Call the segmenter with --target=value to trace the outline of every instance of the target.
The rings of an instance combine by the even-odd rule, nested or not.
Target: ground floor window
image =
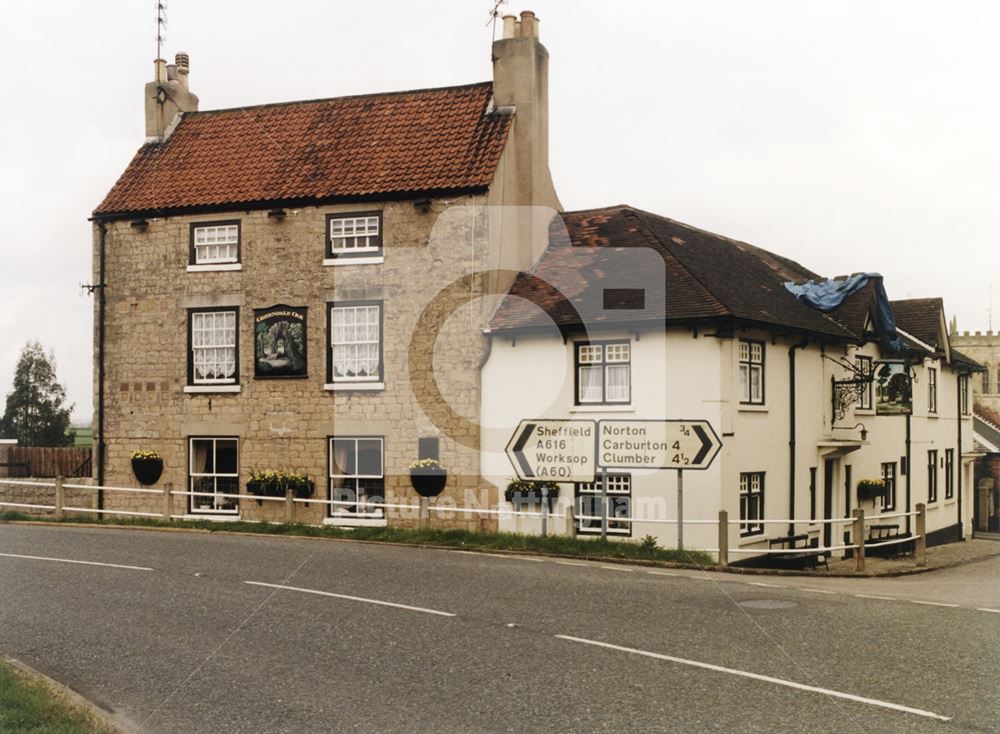
[[[882,464],[882,476],[884,484],[883,504],[882,509],[887,510],[891,510],[895,509],[896,503],[896,486],[897,466],[896,462],[887,462]]]
[[[764,473],[760,472],[740,473],[740,535],[745,536],[764,534]]]
[[[954,496],[955,481],[954,472],[954,449],[946,449],[945,454],[945,499],[952,499]]]
[[[625,518],[631,517],[631,474],[607,474],[607,512],[608,522],[607,531],[609,535],[631,536],[631,522]],[[603,511],[601,481],[599,477],[594,483],[576,483],[575,488],[575,511],[578,518],[576,531],[580,534],[601,534]]]
[[[228,438],[205,437],[190,439],[189,452],[189,486],[192,493],[189,506],[191,514],[238,514],[238,498],[219,496],[239,494],[239,485],[238,438]]]
[[[365,507],[364,502],[384,503],[384,441],[382,437],[332,437],[329,442],[329,481],[331,501],[345,504],[331,504],[330,517],[373,518],[384,518],[384,507]]]

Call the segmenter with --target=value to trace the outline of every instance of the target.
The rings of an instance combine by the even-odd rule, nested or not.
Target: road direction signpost
[[[564,420],[537,419],[521,421],[506,448],[506,453],[518,477],[525,480],[545,480],[559,482],[594,483],[596,468],[601,471],[601,536],[606,537],[608,529],[607,469],[676,469],[678,478],[678,549],[683,548],[683,471],[688,470],[705,470],[711,465],[723,444],[708,421],[671,419],[651,420]]]
[[[608,467],[620,468],[677,469],[677,549],[683,549],[683,470],[707,470],[722,447],[721,441],[707,420],[603,420],[599,422],[597,463],[602,467],[602,479]]]

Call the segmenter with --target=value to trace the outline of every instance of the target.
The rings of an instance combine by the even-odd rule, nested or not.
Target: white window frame
[[[631,356],[631,340],[605,340],[574,343],[575,385],[575,404],[579,406],[596,405],[632,405]],[[615,399],[608,399],[609,391],[608,371],[624,368],[626,378],[625,383],[626,395]],[[589,371],[600,371],[600,395],[596,398],[584,397],[584,383],[583,375]]]
[[[928,367],[928,412],[934,414],[938,413],[937,373],[937,369],[932,367]]]
[[[632,536],[632,521],[616,519],[613,508],[625,507],[625,517],[631,517],[632,509],[632,475],[625,473],[608,473],[607,478],[607,496],[609,500],[608,526],[607,535]],[[583,520],[583,516],[593,516],[583,510],[583,498],[593,498],[597,500],[593,503],[597,517],[601,514],[600,499],[602,494],[600,475],[592,483],[576,483],[574,487],[576,500],[575,507],[577,513],[576,530],[579,535],[601,535],[601,520]]]
[[[333,259],[348,257],[369,257],[381,255],[383,246],[382,213],[377,211],[327,215],[326,231],[327,239],[326,258]]]
[[[765,528],[764,522],[765,494],[765,472],[741,472],[740,477],[740,491],[739,495],[740,517],[740,537],[748,537],[764,534]]]
[[[870,411],[873,410],[873,386],[872,379],[874,372],[873,358],[866,355],[855,355],[855,367],[858,375],[869,381],[862,385],[856,405],[856,410]],[[856,376],[856,380],[861,378]]]
[[[196,503],[197,498],[193,493],[189,498],[188,506],[190,514],[223,515],[239,515],[239,499],[218,498],[218,494],[239,494],[239,464],[240,442],[238,437],[230,437],[198,436],[189,438],[188,453],[189,457],[188,478],[189,491],[194,493],[196,489],[195,484],[197,479],[213,478],[213,492],[198,492],[199,496],[213,495],[213,509],[197,508]],[[236,473],[221,473],[217,471],[210,473],[195,472],[195,442],[211,442],[213,455],[212,467],[217,467],[218,461],[217,445],[220,441],[235,442],[236,446]],[[218,478],[236,478],[236,492],[218,492]],[[218,509],[218,504],[234,503],[234,507]]]
[[[214,309],[189,309],[188,342],[188,361],[189,365],[188,386],[205,387],[235,385],[239,385],[239,309],[235,307]],[[209,316],[216,317],[220,315],[227,315],[232,316],[233,324],[231,343],[214,344],[210,345],[196,344],[196,331],[212,333],[215,329],[207,330],[197,328],[197,322]],[[198,351],[208,352],[213,350],[232,350],[233,374],[229,377],[198,377]],[[208,363],[220,364],[219,359]],[[224,360],[220,363],[224,365],[229,361]]]
[[[359,484],[360,480],[380,480],[382,484],[382,503],[385,503],[385,444],[384,437],[378,436],[331,436],[328,440],[328,495],[330,500],[334,501],[334,480],[339,479],[355,480],[354,491],[356,499],[360,497]],[[359,450],[359,443],[363,441],[377,441],[380,448],[380,459],[381,473],[377,475],[355,474],[335,474],[334,459],[334,446],[336,441],[354,441],[354,465],[356,470],[360,469]],[[343,518],[364,520],[385,520],[385,511],[383,507],[372,508],[366,512],[359,509],[351,510],[342,505],[334,505],[330,504],[329,519],[334,520]],[[362,501],[358,499],[358,505],[364,505]]]
[[[191,223],[191,234],[190,266],[197,268],[201,266],[211,266],[230,265],[239,263],[241,258],[241,223],[237,221]],[[211,251],[214,247],[216,252],[214,256],[202,255],[200,251]],[[226,253],[222,256],[223,247]]]
[[[378,301],[366,301],[364,302],[336,302],[328,304],[328,376],[330,384],[349,384],[382,383],[384,374],[384,332],[383,303]],[[349,310],[370,312],[374,310],[377,315],[378,339],[374,342],[366,338],[360,339],[353,337],[341,342],[334,342],[337,329],[334,319],[337,312],[345,312]],[[358,347],[372,344],[376,346],[378,354],[378,366],[375,374],[337,376],[336,371],[336,353],[338,347]],[[355,361],[360,361],[360,357],[354,357]],[[356,328],[357,323],[350,325]]]
[[[740,383],[740,403],[746,405],[764,405],[766,393],[765,386],[765,342],[758,340],[740,339],[737,346],[738,368]],[[759,376],[759,388],[758,393],[754,394],[753,386],[754,382],[752,378],[755,374]],[[759,358],[756,358],[754,352],[755,348],[759,349]]]

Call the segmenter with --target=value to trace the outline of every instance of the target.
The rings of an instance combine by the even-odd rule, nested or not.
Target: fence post
[[[542,526],[541,531],[542,538],[547,536],[548,522],[548,505],[549,489],[542,489],[542,496],[541,521]]]
[[[916,565],[922,567],[926,565],[926,507],[924,503],[916,503],[916,516],[915,531],[917,535],[914,554]]]
[[[853,511],[854,520],[853,523],[853,539],[856,546],[854,556],[855,561],[854,566],[855,573],[863,573],[865,570],[865,529],[864,510],[859,508]]]
[[[566,522],[565,529],[565,535],[572,537],[575,535],[575,526],[574,507],[573,503],[571,503],[565,507],[565,518]]]
[[[55,498],[54,503],[55,507],[54,512],[55,519],[62,519],[64,515],[64,509],[65,504],[64,489],[63,485],[64,481],[64,477],[60,476],[55,479]]]
[[[718,517],[718,536],[719,558],[719,564],[723,566],[727,566],[729,562],[729,553],[728,542],[729,538],[728,529],[728,512],[720,509]]]
[[[286,489],[285,494],[285,523],[293,523],[294,521],[295,510],[294,505],[294,495],[292,489]]]
[[[172,488],[172,483],[164,483],[163,489],[162,508],[163,520],[169,523],[172,518],[172,498],[171,494]]]

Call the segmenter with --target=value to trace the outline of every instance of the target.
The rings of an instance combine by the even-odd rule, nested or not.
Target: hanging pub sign
[[[874,381],[876,388],[876,415],[908,415],[912,413],[912,381],[908,366],[900,361],[876,361],[874,367]]]
[[[277,305],[266,309],[254,309],[254,353],[255,377],[259,379],[278,378],[307,378],[306,317],[307,308]]]

